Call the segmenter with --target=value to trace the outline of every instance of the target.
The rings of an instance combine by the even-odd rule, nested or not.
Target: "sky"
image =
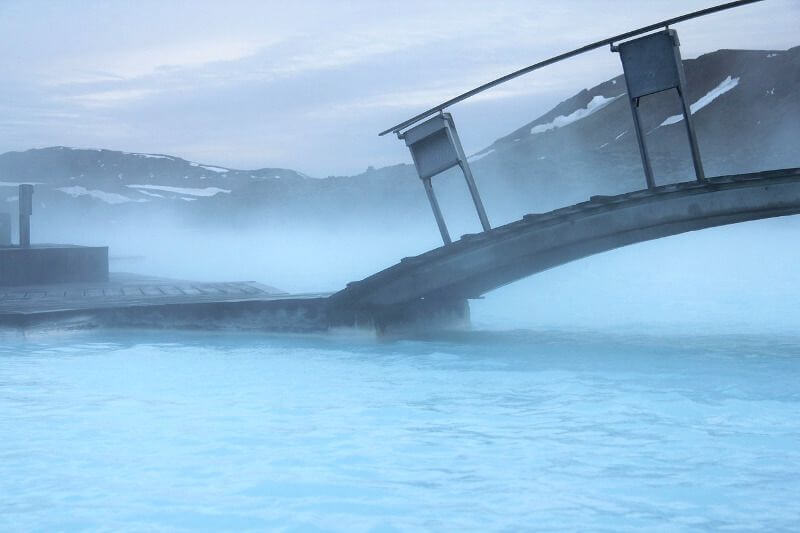
[[[378,137],[377,133],[449,98],[499,76],[578,46],[720,2],[683,0],[445,1],[150,1],[1,1],[0,6],[0,67],[3,73],[0,97],[0,152],[58,145],[170,154],[205,163],[245,169],[267,167],[291,168],[316,177],[357,174],[368,168],[411,161],[402,142],[391,136]],[[603,48],[533,73],[450,108],[467,152],[472,153],[543,113],[563,99],[620,73],[619,57]],[[799,44],[800,0],[769,0],[677,25],[685,59],[722,48],[785,49]]]

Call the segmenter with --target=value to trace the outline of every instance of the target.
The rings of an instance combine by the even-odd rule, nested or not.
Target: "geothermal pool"
[[[791,530],[800,524],[800,345],[800,248],[793,245],[800,227],[797,217],[713,229],[624,248],[551,270],[472,302],[474,331],[380,338],[348,332],[301,336],[240,332],[197,332],[121,330],[0,332],[0,530],[337,530],[341,531],[446,530]],[[269,257],[222,264],[217,255],[178,264],[147,264],[145,271],[185,279],[256,279],[295,291],[335,288],[396,259],[394,249],[368,260],[360,255],[320,263],[298,254],[275,266]],[[147,257],[169,259],[156,251]]]
[[[168,530],[193,529],[384,530],[589,529],[593,530],[690,529],[792,529],[800,522],[800,335],[789,334],[635,334],[529,329],[500,331],[480,330],[403,339],[335,334],[311,336],[156,331],[4,332],[0,358],[0,527],[4,531],[59,530]]]

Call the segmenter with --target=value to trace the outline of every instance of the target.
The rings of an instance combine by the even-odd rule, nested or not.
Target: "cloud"
[[[49,83],[54,85],[108,81],[127,81],[173,70],[198,68],[215,63],[236,61],[256,54],[260,49],[275,44],[275,41],[231,40],[227,41],[214,39],[177,43],[166,43],[154,46],[125,51],[120,51],[69,59],[55,69],[55,75],[50,77]]]
[[[66,98],[79,104],[90,107],[106,107],[129,103],[135,100],[140,100],[146,97],[161,92],[154,87],[149,89],[118,89],[75,95]]]
[[[0,45],[0,65],[7,74],[0,96],[9,105],[0,124],[0,143],[17,148],[47,144],[106,146],[130,151],[167,152],[229,166],[276,165],[300,168],[312,174],[346,173],[373,164],[407,158],[405,150],[375,135],[378,131],[496,77],[590,41],[694,9],[693,0],[654,0],[645,6],[632,0],[580,1],[552,4],[522,0],[446,2],[407,0],[401,4],[388,2],[266,1],[223,3],[210,1],[174,2],[143,1],[135,3],[15,3],[15,17],[0,18],[0,29],[7,37]],[[557,102],[620,71],[619,58],[603,49],[542,70],[481,94],[454,109],[465,141],[483,147]],[[724,47],[784,48],[796,44],[797,1],[775,0],[777,4],[763,3],[679,27],[686,57]],[[787,13],[779,21],[768,15],[779,11]]]

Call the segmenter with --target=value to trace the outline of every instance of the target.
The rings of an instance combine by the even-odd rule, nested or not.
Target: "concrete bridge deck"
[[[498,287],[568,262],[630,244],[720,225],[800,213],[800,169],[794,168],[712,178],[703,182],[696,181],[666,185],[615,196],[595,196],[588,201],[546,213],[525,215],[521,220],[481,233],[463,236],[460,240],[414,257],[405,258],[399,263],[353,284],[330,297],[333,303],[344,308],[372,310],[404,305],[421,300],[453,301],[478,297]]]

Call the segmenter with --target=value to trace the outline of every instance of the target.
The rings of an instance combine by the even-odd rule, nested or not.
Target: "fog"
[[[508,285],[472,302],[472,320],[476,328],[503,329],[599,329],[642,333],[672,331],[696,332],[795,331],[800,324],[798,248],[792,245],[800,228],[800,218],[788,217],[715,228],[639,244],[589,257]],[[62,221],[44,211],[33,216],[34,241],[110,246],[110,270],[165,278],[202,281],[255,281],[293,293],[331,293],[403,259],[442,245],[433,217],[426,208],[423,188],[419,184],[415,209],[392,197],[388,188],[367,213],[362,205],[334,205],[341,215],[291,215],[291,208],[275,219],[233,223],[221,212],[218,219],[200,223],[169,211],[144,217],[124,216],[105,220],[94,215]],[[536,159],[530,154],[508,164],[514,176],[503,176],[503,161],[491,168],[473,165],[490,219],[495,226],[519,219],[525,213],[542,211],[588,199],[591,194],[614,194],[644,186],[632,135],[623,140],[631,148],[607,158],[617,166],[595,169],[596,161],[565,144],[581,142],[582,131],[574,127],[561,151],[546,154],[550,162],[534,171],[518,163]],[[549,106],[618,71],[617,59],[606,51],[591,56],[593,64],[573,63],[568,77],[564,66],[548,71],[560,84],[534,93],[510,90],[501,105],[491,99],[469,106],[459,118],[459,128],[467,144],[476,149],[528,122]],[[726,145],[720,131],[699,141],[717,149],[706,159],[710,175],[800,165],[795,147],[799,132],[796,117],[785,117],[783,122],[769,123],[775,142],[760,157],[750,158],[742,168],[731,168],[729,161],[739,164],[740,146]],[[433,180],[453,239],[481,230],[460,172],[451,170]],[[653,150],[658,184],[686,180],[689,161],[684,138],[677,144]],[[406,154],[399,141],[385,136],[386,154]],[[295,137],[314,126],[292,116]],[[343,131],[332,147],[353,139],[353,132]],[[725,125],[705,123],[703,133],[724,130]],[[513,180],[528,173],[534,176],[521,187]],[[304,147],[313,158],[322,141]],[[383,161],[364,160],[360,168]],[[304,197],[288,200],[302,204]]]
[[[800,249],[795,245],[800,229],[800,217],[783,217],[709,229],[637,244],[578,260],[503,287],[471,302],[472,322],[476,329],[595,330],[634,334],[795,333],[800,325]],[[398,262],[402,257],[417,255],[442,244],[421,184],[416,183],[421,210],[395,204],[387,197],[381,215],[359,215],[359,206],[340,206],[341,216],[282,215],[280,219],[233,223],[223,217],[200,224],[166,212],[158,216],[60,221],[43,209],[33,216],[34,241],[110,246],[110,271],[193,281],[255,281],[293,293],[330,293]],[[489,216],[494,226],[521,218],[522,214],[582,201],[597,192],[589,179],[577,187],[566,187],[560,198],[553,185],[546,194],[519,193],[491,188],[494,175],[476,172]],[[462,177],[454,169],[433,180],[453,239],[481,229]],[[754,161],[755,168],[776,168],[776,160]],[[775,148],[774,153],[790,153],[788,146]]]
[[[525,329],[610,330],[640,334],[674,332],[698,333],[793,332],[800,326],[800,269],[800,248],[794,245],[800,232],[800,218],[784,217],[703,230],[642,243],[585,258],[530,277],[494,291],[471,303],[473,325],[480,329]],[[442,244],[432,215],[411,220],[399,214],[396,228],[373,227],[367,222],[360,225],[333,225],[300,221],[277,228],[257,227],[235,230],[185,227],[170,219],[105,228],[97,225],[81,228],[35,227],[41,240],[110,246],[111,272],[127,272],[151,276],[198,281],[256,281],[294,293],[328,293],[340,290],[347,282],[360,279],[394,264],[405,256],[416,255]],[[463,211],[452,228],[472,226],[474,232],[479,224],[466,198]]]
[[[800,300],[800,251],[791,244],[800,227],[800,220],[794,217],[750,222],[699,231],[638,244],[586,258],[537,275],[495,291],[484,300],[473,303],[474,322],[478,325],[511,328],[601,329],[641,335],[669,333],[703,334],[768,332],[773,333],[795,333],[800,325],[800,315],[797,305]]]
[[[578,260],[505,286],[471,302],[473,327],[480,329],[599,330],[638,335],[672,333],[696,334],[765,332],[794,334],[800,326],[800,248],[794,245],[800,232],[800,217],[783,217],[714,228],[641,243]],[[441,245],[441,239],[421,184],[413,177],[417,204],[412,207],[387,196],[365,211],[363,205],[339,205],[323,214],[291,214],[291,209],[270,219],[227,220],[225,216],[200,222],[166,211],[155,216],[106,219],[73,217],[64,222],[44,208],[32,218],[35,241],[110,246],[110,271],[193,281],[255,281],[293,293],[333,293],[346,285],[395,264],[403,257],[416,255]],[[504,183],[498,170],[472,165],[493,227],[519,219],[524,213],[544,211],[587,199],[592,194],[613,194],[644,186],[642,175],[629,185],[603,173],[572,181],[535,182],[517,190],[514,183]],[[456,168],[434,178],[434,185],[453,240],[481,229],[462,175]],[[797,122],[788,117],[775,127],[775,140],[769,150],[748,161],[746,171],[800,165],[791,143],[798,132]],[[591,168],[592,162],[572,149],[564,154],[552,153],[555,166],[568,162],[572,169]],[[638,156],[633,150],[622,164],[639,174]],[[675,175],[657,170],[659,184],[686,180]],[[686,156],[678,171],[688,176],[688,154],[676,153],[669,162]],[[717,174],[726,162],[718,157],[707,167]]]

